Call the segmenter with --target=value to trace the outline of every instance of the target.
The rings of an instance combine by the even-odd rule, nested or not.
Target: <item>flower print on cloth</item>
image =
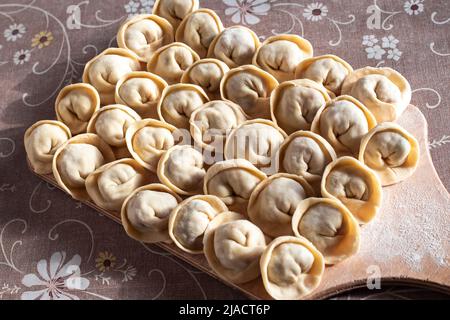
[[[16,66],[17,65],[23,65],[24,63],[29,61],[31,57],[31,53],[30,50],[25,50],[24,49],[17,51],[14,55],[13,60]]]
[[[50,45],[54,39],[52,32],[45,31],[41,31],[33,37],[32,42],[32,48],[37,47],[40,49],[41,49]]]
[[[140,13],[143,14],[151,14],[153,9],[154,1],[155,0],[141,0],[140,3],[141,7],[139,10]]]
[[[375,35],[364,35],[363,38],[362,45],[366,47],[365,50],[368,59],[380,60],[380,63],[384,63],[384,57],[390,60],[399,61],[403,53],[398,47],[399,41],[395,36],[391,35],[386,36],[381,39],[381,46]]]
[[[81,258],[78,254],[73,256],[68,262],[64,264],[66,257],[66,252],[56,252],[52,254],[49,262],[44,259],[40,260],[37,265],[37,274],[28,274],[23,277],[22,284],[28,288],[32,288],[35,290],[22,292],[21,300],[79,300],[79,297],[68,291],[79,291],[86,290],[90,283],[88,279],[80,276],[80,268]]]
[[[322,18],[327,16],[328,10],[327,6],[323,5],[322,3],[316,2],[308,5],[307,6],[304,10],[303,15],[307,20],[315,22],[320,21]]]
[[[131,17],[138,14],[138,10],[141,4],[135,1],[131,0],[126,4],[124,6],[125,12],[127,13],[129,17]]]
[[[367,52],[367,57],[368,59],[372,59],[381,60],[386,52],[386,51],[379,46],[380,45],[374,45],[376,46],[369,47],[364,50]]]
[[[104,272],[110,269],[110,268],[114,268],[116,264],[116,257],[111,253],[107,251],[103,252],[100,252],[98,256],[95,261],[96,263],[96,267],[100,272]]]
[[[372,46],[377,43],[378,43],[378,39],[373,35],[364,35],[362,44],[365,46]]]
[[[262,16],[267,15],[271,8],[270,1],[266,0],[223,0],[224,3],[230,7],[225,10],[225,15],[230,16],[233,23],[242,23],[246,25],[254,25],[260,22],[261,19],[257,15]]]
[[[382,47],[385,48],[395,49],[396,48],[398,43],[399,43],[399,40],[394,37],[393,35],[389,35],[388,37],[383,37],[382,40]]]
[[[417,15],[424,11],[424,7],[423,0],[409,0],[404,3],[404,9],[407,14],[412,15]]]
[[[26,29],[24,25],[22,24],[17,24],[15,23],[11,25],[5,30],[4,31],[4,36],[7,41],[9,41],[14,42],[20,38],[26,33]]]

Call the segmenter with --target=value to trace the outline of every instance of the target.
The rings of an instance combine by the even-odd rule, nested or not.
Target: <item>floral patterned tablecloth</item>
[[[85,62],[108,46],[115,45],[115,34],[119,25],[127,16],[151,12],[154,0],[25,0],[1,0],[0,5],[0,294],[1,299],[124,299],[139,298],[202,299],[207,298],[238,299],[244,296],[154,246],[138,243],[128,238],[120,226],[72,199],[34,176],[27,168],[22,140],[25,129],[37,120],[54,118],[54,97],[63,85],[79,81]],[[429,147],[437,169],[446,187],[450,189],[450,81],[448,76],[450,68],[450,2],[446,0],[344,0],[300,1],[274,0],[202,0],[201,6],[215,9],[226,25],[241,24],[250,26],[263,39],[276,33],[296,33],[308,38],[314,45],[316,54],[332,53],[341,56],[356,68],[367,66],[393,66],[409,79],[413,88],[413,102],[424,113],[430,124]],[[337,298],[386,298],[445,297],[438,293],[416,288],[383,286],[381,291],[360,290],[347,293]]]

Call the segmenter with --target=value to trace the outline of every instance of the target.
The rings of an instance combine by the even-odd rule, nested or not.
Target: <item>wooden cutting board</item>
[[[372,222],[362,228],[360,253],[337,265],[326,268],[320,287],[311,294],[307,299],[322,299],[350,289],[367,286],[369,277],[369,284],[376,287],[381,278],[381,287],[387,283],[406,283],[431,287],[443,291],[450,292],[450,196],[441,182],[433,165],[428,148],[428,133],[426,120],[418,108],[409,106],[398,122],[419,140],[421,154],[419,164],[414,176],[399,184],[383,188],[383,203],[379,214]],[[269,299],[260,279],[241,285],[235,285],[219,278],[209,267],[203,255],[191,255],[182,251],[172,244],[157,244],[157,245],[190,264],[255,299]],[[119,215],[102,209],[91,202],[84,203],[121,224]],[[58,187],[52,175],[38,175],[44,180]]]

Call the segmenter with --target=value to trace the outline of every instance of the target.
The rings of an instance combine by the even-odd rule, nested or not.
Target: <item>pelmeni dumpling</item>
[[[193,254],[203,254],[203,237],[206,229],[211,221],[217,214],[228,211],[228,209],[224,203],[217,197],[209,195],[197,195],[189,198],[180,203],[172,212],[169,219],[168,231],[171,238],[178,247],[184,251]]]
[[[263,230],[264,233],[270,236],[275,237],[286,235],[293,235],[292,231],[291,220],[297,206],[301,201],[314,195],[312,187],[301,177],[294,175],[284,173],[280,173],[272,176],[264,180],[256,186],[251,195],[248,206],[247,212],[250,220]]]
[[[172,211],[182,200],[177,194],[164,185],[155,183],[141,187],[132,192],[125,200],[122,206],[121,213],[121,218],[122,224],[127,234],[133,239],[147,243],[166,242],[170,242],[170,237],[168,231],[168,223],[169,217]]]
[[[271,121],[262,119],[256,119],[247,121],[243,123],[231,132],[226,141],[224,152],[225,159],[245,159],[249,161],[262,171],[269,175],[277,172],[276,163],[276,155],[279,148],[287,136],[284,132]]]
[[[200,86],[189,84],[176,84],[167,87],[163,92],[157,108],[158,115],[161,120],[181,129],[189,129],[190,125],[189,120],[193,111],[209,101],[208,97]]]
[[[216,216],[209,224],[207,228],[203,239],[204,251],[205,255],[210,266],[219,276],[235,284],[245,283],[255,279],[259,276],[260,272],[259,267],[259,259],[266,246],[266,240],[264,234],[256,225],[245,219],[245,217],[235,212],[225,212]]]
[[[295,79],[309,79],[324,86],[332,98],[341,95],[341,90],[343,82],[348,75],[353,72],[352,66],[342,59],[334,55],[323,55],[321,56],[313,57],[305,59],[297,66],[295,74]]]
[[[223,61],[231,68],[235,68],[244,65],[251,64],[254,55],[261,44],[257,35],[251,30],[242,26],[232,26],[224,30],[214,38],[210,45],[207,56],[210,58],[215,58]]]
[[[83,83],[77,83],[64,87],[57,96],[55,104],[55,110],[57,119],[67,125],[73,135],[84,133],[86,132],[88,123],[92,116],[100,107],[100,97],[96,89],[91,85]]]
[[[184,73],[181,79],[181,83],[188,83],[197,85],[201,87],[206,93],[211,100],[216,100],[220,99],[220,83],[225,74],[229,71],[229,67],[223,62],[219,60],[215,59],[203,59],[196,62],[187,69]]]
[[[351,95],[363,103],[374,115],[378,123],[383,122],[396,120],[403,112],[410,103],[412,94],[409,82],[398,72],[390,68],[385,67],[381,68],[366,67],[361,69],[356,70],[347,76],[342,86],[342,94]]]
[[[252,192],[257,185],[267,177],[263,172],[258,169],[249,162],[243,159],[237,159],[233,160],[230,160],[218,162],[209,168],[204,179],[204,193],[217,196],[232,210],[242,213],[246,212],[248,201]]]
[[[205,104],[193,112],[190,119],[190,132],[197,146],[214,153],[223,154],[223,150],[227,136],[232,130],[236,128],[248,119],[242,109],[237,105],[229,101],[214,100]]]
[[[381,181],[382,186],[391,185],[402,181],[412,175],[415,171],[418,164],[420,153],[418,142],[413,136],[400,126],[394,123],[387,122],[378,125],[362,138],[359,156],[359,160],[375,171]]]
[[[63,123],[59,121],[49,120],[43,120],[37,122],[27,129],[24,136],[24,144],[28,159],[33,171],[39,174],[48,174],[52,173],[52,164],[54,155],[58,148],[61,146],[71,138],[71,133],[69,128]]]
[[[170,22],[176,32],[179,25],[186,16],[199,8],[199,0],[156,0],[153,7],[153,14],[157,15],[164,18]]]
[[[115,160],[115,156],[111,147],[96,134],[87,133],[78,135],[65,142],[56,152],[53,159],[52,168],[53,174],[58,184],[61,188],[75,199],[80,200],[89,200],[89,196],[86,190],[85,181],[89,174],[93,172],[105,164]]]
[[[220,89],[222,99],[234,102],[241,106],[245,113],[254,118],[263,118],[270,119],[270,96],[272,92],[278,85],[278,81],[270,74],[252,65],[247,65],[233,69],[226,73],[221,82]]]
[[[176,32],[176,41],[185,43],[195,51],[201,58],[205,58],[207,55],[209,47],[214,38],[224,29],[220,18],[213,10],[207,9],[200,9],[191,13],[183,19]]]
[[[331,145],[321,136],[310,131],[297,131],[290,135],[283,143],[280,147],[277,156],[278,171],[297,175],[303,177],[313,188],[318,193],[320,193],[320,184],[325,167],[337,157],[335,152]]]
[[[312,131],[320,135],[327,140],[334,149],[338,155],[357,155],[359,151],[360,143],[363,136],[376,125],[376,120],[370,111],[362,104],[357,100],[349,96],[341,96],[330,101],[318,111],[311,127]]]
[[[125,137],[128,127],[141,118],[135,111],[128,107],[121,105],[109,105],[98,110],[91,119],[88,125],[87,132],[97,134],[107,143],[113,148],[117,158],[129,157],[129,153],[126,147],[126,142]]]
[[[180,145],[171,148],[163,154],[158,164],[157,173],[159,179],[173,191],[181,195],[192,195],[201,193],[203,185],[204,177],[206,173],[204,166],[203,156],[201,152],[189,145]]]
[[[331,99],[324,87],[308,79],[297,80],[287,81],[280,84],[276,88],[272,93],[270,99],[270,105],[271,119],[288,134],[292,133],[299,130],[310,130],[312,122],[318,110]]]
[[[325,267],[324,259],[321,253],[315,248],[313,244],[303,237],[283,236],[275,239],[266,247],[260,259],[261,274],[264,286],[268,294],[273,298],[279,300],[289,300],[300,299],[306,296],[319,286]]]
[[[295,235],[299,237],[304,237],[310,241],[322,254],[326,264],[331,265],[338,263],[357,253],[359,249],[360,239],[360,229],[358,223],[348,209],[341,203],[337,200],[324,198],[310,198],[302,201],[298,205],[292,218],[292,229]]]
[[[200,59],[197,53],[183,43],[179,42],[175,42],[160,48],[160,49],[155,52],[151,59],[148,63],[147,68],[148,71],[156,74],[163,78],[168,84],[174,84],[179,82],[183,74],[192,64]]]
[[[90,197],[96,205],[106,210],[119,211],[125,199],[136,189],[151,182],[151,177],[149,172],[139,165],[137,161],[133,159],[125,158],[104,165],[89,174],[85,181],[86,189]]]
[[[143,167],[153,172],[156,172],[160,157],[169,149],[179,142],[180,137],[177,133],[177,128],[167,123],[152,119],[142,119],[144,120],[137,121],[130,125],[126,132],[126,142],[128,150],[134,159]]]
[[[279,82],[281,82],[295,79],[295,74],[296,68],[300,62],[306,58],[309,58],[313,56],[313,47],[309,41],[297,35],[289,34],[283,34],[268,37],[257,50],[253,58],[253,64],[272,74]]]
[[[329,164],[326,168],[324,172],[321,184],[321,192],[323,197],[328,198],[336,199],[342,202],[350,211],[360,224],[364,224],[370,222],[375,216],[380,208],[382,199],[382,191],[380,181],[375,172],[361,162],[352,157],[346,156],[337,159]]]
[[[149,72],[138,71],[136,72],[131,72],[120,79],[116,85],[115,98],[116,103],[128,106],[138,113],[142,118],[151,118],[158,119],[157,107],[163,91],[168,85],[162,78]]]
[[[90,84],[97,89],[100,96],[101,105],[109,105],[115,103],[115,88],[118,81],[125,75],[133,71],[141,71],[141,64],[137,55],[129,50],[118,48],[108,48],[88,62],[85,66],[83,76],[83,82]]]
[[[172,25],[165,19],[153,14],[145,14],[141,15],[138,15],[129,19],[122,24],[118,31],[117,38],[118,47],[133,51],[139,58],[140,62],[148,62],[156,51],[160,48],[173,42],[174,40],[174,31]]]

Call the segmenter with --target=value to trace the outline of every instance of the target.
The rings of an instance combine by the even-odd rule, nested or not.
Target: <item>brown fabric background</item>
[[[153,246],[147,246],[129,239],[119,226],[36,178],[27,168],[22,140],[25,129],[37,120],[54,118],[54,96],[64,84],[79,81],[85,62],[113,42],[119,24],[128,14],[151,11],[153,0],[105,0],[101,1],[59,0],[12,1],[4,0],[0,3],[0,293],[1,299],[40,298],[123,299],[186,299],[240,299],[244,296]],[[450,68],[450,3],[446,0],[378,0],[308,1],[230,0],[204,1],[200,5],[216,10],[227,27],[233,24],[247,24],[263,38],[275,33],[290,32],[303,35],[312,42],[316,55],[331,53],[341,56],[356,68],[377,65],[394,67],[408,78],[414,90],[412,102],[424,113],[429,122],[430,148],[438,172],[446,188],[450,189],[450,81],[448,75]],[[373,291],[363,290],[354,291],[337,298],[424,298],[445,296],[427,290],[383,285],[382,290]],[[71,265],[79,266],[80,276],[73,284],[64,276],[62,264],[70,261]],[[51,40],[40,48],[32,39],[42,31]],[[369,12],[379,12],[379,19],[368,25]],[[82,25],[74,27],[73,15],[79,16]],[[56,288],[49,295],[49,282]],[[102,264],[105,254],[111,263]],[[50,275],[46,275],[44,269],[49,269]]]

